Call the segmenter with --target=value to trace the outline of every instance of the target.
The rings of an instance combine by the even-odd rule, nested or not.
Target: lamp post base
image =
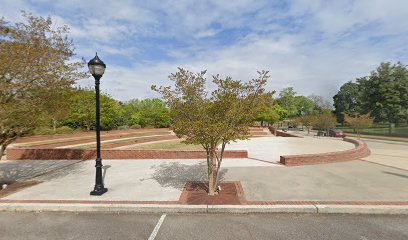
[[[94,190],[90,192],[90,195],[98,196],[102,195],[108,191],[108,189],[106,188],[102,188],[98,189],[94,189]]]

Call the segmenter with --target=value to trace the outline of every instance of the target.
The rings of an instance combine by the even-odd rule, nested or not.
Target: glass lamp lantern
[[[103,61],[99,59],[98,55],[96,53],[96,56],[88,62],[89,73],[90,72],[95,78],[101,78],[105,71],[106,67],[106,66]]]

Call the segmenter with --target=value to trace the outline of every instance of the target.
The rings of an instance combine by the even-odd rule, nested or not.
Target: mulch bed
[[[21,190],[38,184],[42,182],[40,181],[23,181],[21,182],[15,182],[8,185],[6,189],[2,189],[0,191],[0,198],[2,198],[12,194]],[[3,185],[2,183],[0,184]],[[1,188],[1,186],[0,187]]]
[[[217,195],[213,196],[209,196],[207,192],[208,190],[208,182],[200,181],[190,181],[192,182],[187,182],[181,194],[179,201],[180,204],[197,205],[237,205],[246,204],[245,196],[241,185],[239,181],[230,181],[220,182],[219,185],[221,187],[221,191]]]

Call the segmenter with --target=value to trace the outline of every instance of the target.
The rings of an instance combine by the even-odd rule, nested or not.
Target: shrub
[[[81,133],[85,131],[81,128],[73,128],[73,133]]]
[[[55,132],[57,134],[67,134],[75,132],[73,131],[75,130],[67,126],[63,126],[58,128],[57,128]]]
[[[47,135],[54,134],[54,133],[53,129],[46,127],[40,127],[38,128],[33,131],[33,135]]]
[[[116,128],[119,130],[126,130],[130,129],[129,126],[125,125],[123,125]]]
[[[140,129],[141,127],[141,125],[139,124],[133,124],[131,127],[131,129]]]

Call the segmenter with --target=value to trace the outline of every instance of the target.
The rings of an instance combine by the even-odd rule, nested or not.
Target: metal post
[[[96,172],[95,185],[94,190],[90,192],[90,195],[101,195],[108,191],[108,189],[104,187],[104,185],[102,175],[102,163],[101,154],[100,133],[100,93],[99,88],[100,80],[101,76],[94,76],[95,78],[96,103],[96,135],[97,151],[96,166],[95,164]]]

